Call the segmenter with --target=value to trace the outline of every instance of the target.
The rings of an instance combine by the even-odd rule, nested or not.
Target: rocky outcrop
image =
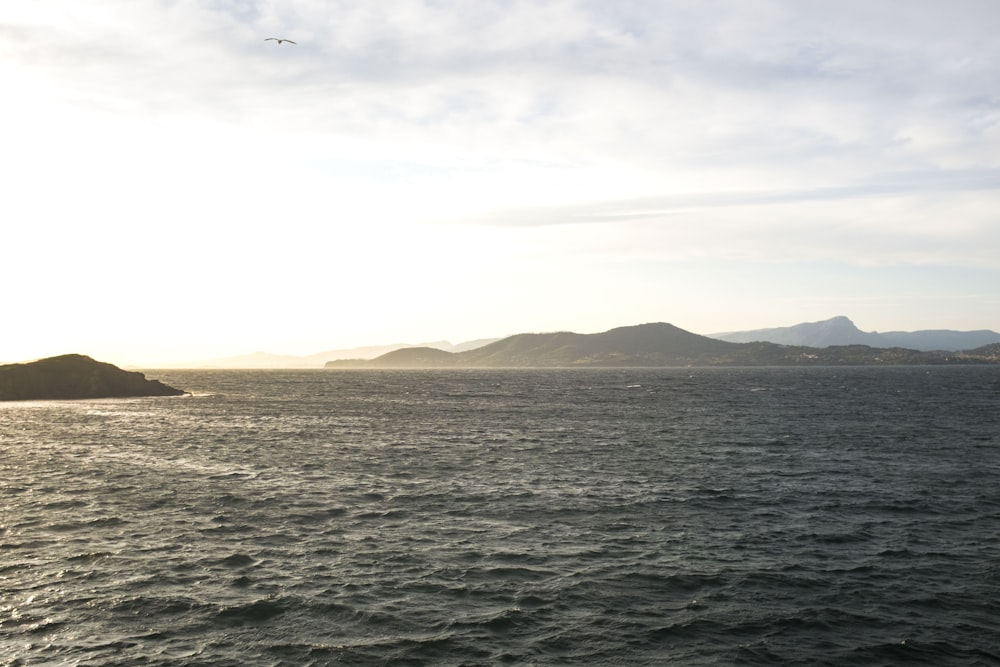
[[[126,371],[111,364],[97,361],[84,355],[69,354],[27,363],[0,366],[0,401],[21,400],[76,399],[160,396],[174,396],[187,393],[156,380],[147,380],[143,373]]]

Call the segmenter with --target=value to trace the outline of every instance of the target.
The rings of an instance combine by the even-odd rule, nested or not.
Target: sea
[[[0,666],[49,665],[309,666],[330,665],[1000,665],[1000,366],[914,367],[304,371],[162,370],[146,374],[192,393],[181,397],[1,403],[0,410]]]

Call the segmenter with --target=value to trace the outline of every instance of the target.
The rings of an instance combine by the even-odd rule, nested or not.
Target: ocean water
[[[187,397],[0,404],[0,665],[776,665],[1000,665],[1000,367],[912,367],[908,368],[384,371],[165,371],[148,374],[195,393]]]

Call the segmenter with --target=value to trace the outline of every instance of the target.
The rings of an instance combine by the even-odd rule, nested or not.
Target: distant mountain
[[[648,324],[614,329],[600,334],[580,334],[568,332],[541,334],[529,333],[514,335],[472,350],[456,353],[420,348],[399,349],[372,360],[343,360],[326,363],[328,368],[357,366],[408,367],[468,366],[481,367],[584,366],[654,366],[669,363],[684,363],[714,352],[721,353],[732,345],[697,335],[667,324]]]
[[[1000,342],[1000,333],[988,330],[968,331],[938,330],[924,330],[912,332],[866,332],[859,330],[851,320],[842,315],[825,321],[798,324],[793,326],[711,334],[712,338],[735,343],[744,343],[760,341],[786,345],[797,345],[823,348],[832,345],[865,345],[877,348],[901,347],[914,350],[929,351],[935,350],[948,351],[968,350],[990,344]]]
[[[897,348],[885,349],[862,345],[829,346],[823,348],[783,345],[768,342],[734,343],[695,334],[666,323],[652,323],[618,328],[596,334],[580,334],[568,332],[514,335],[473,350],[455,353],[424,347],[398,349],[374,359],[335,360],[327,363],[325,368],[385,368],[628,367],[803,365],[989,363],[989,356],[962,355]]]
[[[25,400],[54,400],[123,397],[171,396],[181,395],[186,392],[166,385],[156,380],[148,380],[142,373],[126,371],[111,364],[97,361],[87,356],[76,354],[69,354],[21,364],[0,365],[0,401]]]
[[[849,318],[840,316],[829,320],[786,327],[700,336],[663,323],[622,327],[598,334],[580,334],[569,332],[519,334],[505,338],[480,339],[453,345],[445,340],[419,344],[404,343],[331,350],[306,356],[282,355],[259,352],[252,354],[170,366],[188,368],[250,369],[286,369],[366,367],[432,367],[465,366],[481,367],[574,366],[670,366],[736,364],[752,365],[793,363],[797,348],[814,363],[821,359],[828,363],[888,363],[886,359],[910,358],[903,355],[885,353],[890,347],[913,351],[971,352],[965,355],[951,355],[950,361],[983,357],[970,351],[1000,341],[1000,334],[992,331],[929,331],[880,333],[860,331]],[[728,348],[724,345],[752,343],[772,343],[776,348]],[[912,357],[908,363],[940,363],[935,359]],[[816,349],[850,346],[851,350],[829,351],[819,354]],[[884,351],[880,355],[860,353],[866,347]]]
[[[395,344],[331,350],[306,356],[282,355],[260,352],[250,354],[178,365],[189,368],[242,369],[292,369],[321,368],[329,361],[341,359],[372,359],[396,350],[406,348],[426,347],[453,352],[457,352],[474,349],[498,340],[498,338],[469,341],[454,345],[446,341],[439,341],[416,344],[399,343]]]
[[[478,339],[461,343],[451,346],[441,346],[429,345],[429,347],[435,347],[450,352],[461,352],[476,349],[500,340],[500,338],[488,338],[486,339]],[[340,357],[344,359],[349,357]]]

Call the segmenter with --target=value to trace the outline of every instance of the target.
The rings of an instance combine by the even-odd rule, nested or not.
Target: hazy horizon
[[[326,361],[361,358],[373,359],[390,351],[405,347],[432,347],[451,352],[473,349],[507,337],[522,334],[547,334],[570,330],[564,328],[547,331],[529,330],[476,339],[451,341],[444,339],[417,341],[376,342],[362,345],[316,350],[303,354],[294,354],[276,350],[232,351],[228,354],[210,358],[194,358],[179,360],[166,360],[161,356],[156,362],[149,359],[129,360],[99,358],[98,361],[111,361],[127,367],[152,369],[161,368],[320,368]],[[788,329],[797,325],[823,324],[847,316],[834,316],[818,322],[801,322],[773,327],[763,327],[759,329],[724,332],[691,333],[728,340],[725,336],[759,330],[768,331]],[[908,333],[900,331],[885,331],[879,332],[858,327],[860,332],[881,335]],[[926,333],[946,331],[960,332],[946,327],[936,327],[919,331]],[[30,362],[42,357],[28,359],[6,360],[0,358],[0,364]],[[629,323],[610,328],[626,328],[646,323]],[[607,330],[582,332],[577,330],[571,333],[588,334],[602,333]],[[251,360],[264,360],[268,360],[267,364],[257,365]],[[58,354],[79,353],[94,357],[86,352],[69,351]],[[927,346],[919,349],[932,349]],[[858,325],[848,317],[852,324]]]
[[[259,351],[300,356],[361,346],[447,339],[454,343],[531,331],[601,332],[618,326],[664,321],[698,334],[780,327],[846,315],[863,331],[1000,330],[1000,99],[993,92],[1000,77],[999,5],[991,0],[847,2],[642,1],[623,4],[576,0],[454,2],[323,0],[232,4],[197,0],[48,0],[0,7],[0,77],[9,101],[0,110],[4,226],[0,267],[6,319],[0,361],[17,361],[75,352],[131,366],[210,360]]]

